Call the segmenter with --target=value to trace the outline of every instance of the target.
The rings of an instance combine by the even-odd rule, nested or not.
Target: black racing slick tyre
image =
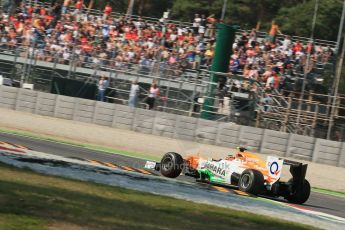
[[[175,178],[179,176],[182,171],[183,167],[184,160],[183,160],[182,156],[177,153],[171,152],[169,152],[165,154],[161,160],[160,169],[163,176],[171,178]]]
[[[245,169],[247,170],[243,171],[240,177],[238,184],[238,186],[241,191],[249,193],[255,195],[263,193],[264,187],[264,177],[262,173],[256,170],[252,169]]]
[[[303,185],[299,187],[293,188],[292,187],[293,192],[286,196],[285,195],[285,199],[289,201],[290,203],[301,204],[305,203],[308,199],[309,198],[311,189],[310,184],[307,180],[304,180]],[[290,178],[289,183],[292,183],[293,180],[291,179]]]

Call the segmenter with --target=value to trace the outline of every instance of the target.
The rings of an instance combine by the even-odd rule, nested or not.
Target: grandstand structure
[[[70,44],[71,48],[69,55],[63,56],[56,52],[51,52],[50,58],[42,58],[44,52],[39,41],[25,43],[17,43],[13,46],[1,41],[0,48],[0,61],[1,75],[12,80],[13,85],[20,86],[24,83],[33,85],[34,90],[58,93],[69,93],[74,96],[94,99],[95,95],[84,93],[90,90],[90,86],[95,87],[100,75],[106,76],[111,80],[107,93],[107,102],[127,104],[131,82],[136,79],[140,84],[141,92],[139,106],[146,108],[145,100],[147,96],[150,85],[153,81],[157,82],[161,90],[162,100],[158,100],[156,110],[190,116],[199,117],[203,110],[202,104],[209,86],[211,74],[217,74],[226,78],[225,86],[216,93],[214,109],[212,119],[222,122],[232,122],[240,124],[319,137],[325,137],[330,120],[331,111],[332,91],[328,89],[328,94],[313,93],[312,89],[307,90],[303,99],[300,98],[299,85],[304,77],[304,66],[292,69],[292,76],[288,83],[290,87],[286,88],[270,88],[268,91],[266,82],[246,76],[243,69],[239,69],[236,73],[214,73],[209,70],[209,64],[202,64],[195,68],[183,58],[176,64],[171,64],[165,60],[158,58],[140,62],[126,61],[114,61],[110,58],[88,55],[75,55],[77,44]],[[308,81],[320,85],[326,81],[325,73],[333,73],[334,65],[333,56],[324,61],[316,58],[308,74]],[[192,28],[191,23],[137,16],[133,15],[127,15],[113,12],[110,17],[161,26],[172,24],[184,28]],[[334,117],[336,123],[335,128],[342,134],[342,124],[345,128],[345,116],[342,112],[345,108],[345,97],[339,96],[337,100]],[[335,48],[336,42],[316,39],[312,41],[316,49],[323,50],[331,50]],[[70,84],[74,81],[84,82],[83,86],[76,91],[70,92],[56,79],[65,79],[64,84]],[[103,16],[103,12],[97,10],[81,11],[79,14],[92,15],[95,20]],[[264,42],[268,34],[261,32],[256,32],[257,42]],[[292,42],[309,43],[309,38],[291,37]],[[237,45],[241,40],[246,32],[248,35],[251,31],[239,30],[237,36]],[[212,38],[205,38],[199,42],[208,44]],[[341,134],[337,134],[333,139],[341,140]],[[49,4],[40,2],[41,6],[49,8]],[[278,40],[283,41],[285,37],[279,36]],[[75,10],[72,6],[71,13]],[[336,130],[332,132],[336,134]]]

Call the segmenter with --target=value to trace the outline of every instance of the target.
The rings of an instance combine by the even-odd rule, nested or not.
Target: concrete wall
[[[287,146],[286,155],[287,156],[301,159],[311,161],[313,157],[313,153],[315,144],[315,138],[311,137],[293,134],[290,134]]]
[[[118,128],[167,137],[217,145],[233,148],[242,145],[253,151],[258,151],[264,154],[276,155],[285,157],[289,157],[326,164],[345,167],[345,143],[331,141],[293,134],[244,126],[240,126],[232,123],[227,123],[211,121],[161,112],[142,109],[132,109],[127,106],[76,98],[69,97],[4,86],[0,86],[0,107],[42,115],[49,116]]]
[[[18,88],[7,87],[5,86],[1,86],[0,91],[0,106],[5,108],[14,109],[15,109],[17,98],[19,90]]]
[[[238,146],[239,146],[239,138],[240,130],[241,126],[231,123],[220,123],[218,129],[218,133],[217,137],[216,144],[219,145],[226,147],[235,148]]]
[[[290,134],[266,129],[263,134],[263,138],[262,139],[260,152],[264,154],[283,156],[286,154],[289,137]]]
[[[156,112],[156,114],[154,122],[154,126],[152,132],[152,134],[172,138],[174,137],[175,133],[176,117],[178,116],[175,114],[170,114],[162,112]]]

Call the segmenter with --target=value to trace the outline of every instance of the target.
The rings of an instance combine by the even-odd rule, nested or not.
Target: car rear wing
[[[293,184],[297,186],[303,186],[304,181],[306,176],[307,168],[308,164],[304,164],[300,162],[293,161],[285,159],[282,160],[284,160],[283,163],[285,165],[289,165],[290,167],[290,172],[293,178]]]

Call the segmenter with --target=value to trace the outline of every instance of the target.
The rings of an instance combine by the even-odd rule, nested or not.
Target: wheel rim
[[[250,183],[250,176],[248,174],[244,174],[243,176],[242,174],[241,183],[241,187],[245,189],[249,187]]]
[[[169,170],[171,168],[172,162],[172,158],[169,156],[163,159],[161,167],[165,170]]]

